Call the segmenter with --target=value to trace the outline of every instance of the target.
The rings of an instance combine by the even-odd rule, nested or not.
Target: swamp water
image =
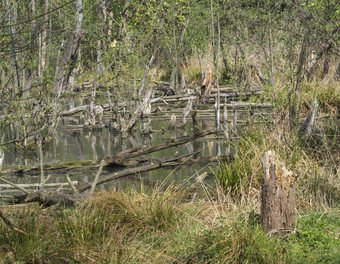
[[[54,138],[49,142],[43,145],[44,164],[48,164],[73,161],[100,160],[104,157],[132,148],[143,146],[149,147],[161,144],[176,138],[193,135],[192,122],[188,122],[184,128],[168,129],[170,118],[153,117],[151,124],[153,134],[142,134],[143,121],[136,122],[137,131],[133,134],[125,137],[115,134],[108,128],[93,132],[84,130],[78,118],[72,117],[64,118],[60,121],[58,130]],[[218,163],[195,163],[193,164],[159,169],[124,178],[100,185],[97,189],[122,188],[134,184],[139,185],[142,181],[145,186],[153,186],[157,184],[174,182],[182,182],[186,180],[195,180],[198,175],[208,171],[207,183],[214,183],[211,169],[215,169]],[[195,157],[227,156],[230,151],[223,136],[210,135],[206,137],[181,145],[145,155],[149,158],[156,159],[165,159],[200,152]],[[64,192],[69,189],[66,179],[67,173],[72,181],[92,183],[98,169],[83,168],[85,169],[57,170],[51,170],[45,171],[45,178],[50,175],[49,183],[56,183],[52,188],[57,188],[62,183],[66,183],[63,188]],[[5,156],[3,167],[14,165],[40,166],[39,151],[36,145],[29,151],[15,150],[14,146],[10,145],[4,150]],[[37,189],[40,182],[40,171],[21,174],[8,174],[3,176],[12,182],[18,184],[37,184],[28,188]],[[198,118],[199,128],[203,131],[215,128],[214,116],[202,116]],[[15,190],[3,184],[0,184],[0,196],[19,193],[20,191]],[[102,177],[114,172],[118,168],[103,168]],[[245,112],[241,112],[238,116],[238,120],[244,119]],[[269,114],[261,110],[260,115]],[[104,118],[103,123],[109,122]],[[229,116],[233,116],[231,111]]]

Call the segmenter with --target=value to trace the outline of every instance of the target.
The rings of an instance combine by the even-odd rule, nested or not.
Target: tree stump
[[[262,187],[262,192],[261,196],[262,201],[261,208],[261,223],[265,232],[283,234],[287,232],[292,226],[294,221],[295,201],[295,190],[296,174],[287,170],[283,162],[279,161],[275,155],[275,151],[269,151],[264,154],[262,161],[263,170]]]

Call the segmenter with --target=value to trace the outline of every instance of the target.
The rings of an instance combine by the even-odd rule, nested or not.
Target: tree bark
[[[294,221],[295,201],[295,190],[296,174],[287,170],[283,162],[279,161],[274,151],[267,151],[262,159],[263,175],[262,181],[261,206],[261,223],[265,232],[272,234],[274,233],[283,234],[287,232],[292,226]]]

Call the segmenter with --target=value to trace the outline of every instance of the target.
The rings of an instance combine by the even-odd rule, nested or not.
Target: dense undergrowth
[[[238,140],[230,145],[237,151],[234,159],[219,164],[218,168],[211,168],[216,180],[216,186],[211,186],[199,181],[201,193],[195,188],[181,183],[164,185],[149,189],[143,187],[132,187],[123,191],[108,191],[97,193],[94,197],[71,209],[54,210],[31,207],[8,208],[5,212],[6,216],[13,221],[14,225],[28,234],[23,235],[12,230],[0,222],[0,263],[256,263],[340,263],[340,211],[339,150],[339,88],[334,84],[324,85],[324,92],[319,92],[322,84],[303,85],[299,103],[302,109],[300,118],[305,116],[316,95],[320,106],[319,116],[331,116],[316,121],[313,133],[307,137],[301,137],[298,130],[288,131],[287,109],[278,106],[273,120],[263,127],[250,123],[245,130],[239,131]],[[264,151],[274,150],[287,167],[298,175],[296,198],[297,203],[295,227],[288,235],[280,237],[271,237],[264,233],[259,223],[260,205],[261,161]],[[282,106],[287,103],[284,98],[285,89],[281,87],[276,94],[276,103]],[[269,89],[263,97],[268,99],[271,95]],[[263,99],[254,97],[255,102]]]
[[[2,226],[0,236],[0,263],[74,263],[336,263],[340,260],[339,243],[340,221],[338,210],[332,210],[325,213],[308,213],[296,216],[295,231],[284,237],[267,237],[258,222],[257,206],[235,203],[231,206],[222,199],[194,202],[180,202],[181,192],[170,187],[163,192],[132,189],[126,192],[107,192],[99,193],[95,197],[74,209],[67,209],[60,211],[42,211],[28,208],[11,213],[16,225],[28,233],[26,236],[12,231]]]

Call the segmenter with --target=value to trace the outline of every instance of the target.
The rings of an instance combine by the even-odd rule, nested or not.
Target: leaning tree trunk
[[[265,232],[270,233],[276,233],[283,234],[292,227],[294,221],[295,201],[295,189],[296,175],[292,172],[287,170],[283,162],[279,161],[274,151],[269,151],[264,154],[262,161],[263,171],[262,188],[261,223]]]

